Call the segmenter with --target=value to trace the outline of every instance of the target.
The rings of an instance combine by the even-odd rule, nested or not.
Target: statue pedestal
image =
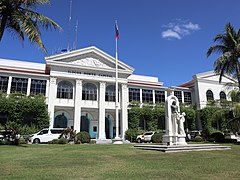
[[[177,144],[180,145],[187,145],[185,137],[187,136],[178,136],[178,140]]]
[[[163,139],[162,143],[166,145],[176,145],[178,140],[178,137],[177,136],[169,135],[163,135]]]

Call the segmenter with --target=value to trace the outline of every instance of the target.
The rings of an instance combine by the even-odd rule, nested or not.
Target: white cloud
[[[162,32],[162,37],[165,38],[174,38],[181,39],[181,36],[176,32],[170,29],[167,30]]]
[[[192,22],[184,20],[178,19],[177,19],[174,21],[169,23],[169,24],[161,26],[164,28],[167,28],[167,30],[162,31],[161,36],[162,34],[162,38],[172,39],[173,38],[179,39],[179,40],[183,38],[183,37],[191,34],[195,31],[201,30],[199,24],[193,24]]]
[[[200,28],[198,24],[194,24],[191,22],[190,22],[187,24],[182,25],[187,29],[194,30],[200,30]]]

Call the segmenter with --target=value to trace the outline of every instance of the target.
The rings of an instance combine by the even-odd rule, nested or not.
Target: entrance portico
[[[116,115],[115,110],[116,106],[115,101],[116,96],[115,89],[115,59],[95,47],[91,47],[83,49],[52,56],[46,58],[47,65],[49,66],[50,72],[50,83],[48,105],[48,109],[50,113],[50,127],[54,127],[57,121],[62,126],[67,126],[77,131],[75,132],[85,131],[89,132],[92,138],[101,139],[119,137],[123,138],[128,125],[127,115],[128,95],[127,78],[133,73],[133,68],[119,61],[118,64],[118,89],[119,119],[119,123],[116,122]],[[65,115],[64,109],[71,109],[68,119]],[[59,114],[61,109],[63,114]],[[115,127],[118,123],[120,127]],[[117,132],[116,128],[120,128]]]

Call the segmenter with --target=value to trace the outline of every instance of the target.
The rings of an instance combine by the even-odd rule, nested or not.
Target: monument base
[[[175,135],[163,135],[163,144],[166,145],[176,145],[178,140],[178,137]]]
[[[180,145],[187,145],[186,141],[185,136],[180,136],[179,135],[177,144]]]
[[[178,145],[163,145],[157,144],[151,145],[145,144],[141,144],[139,145],[134,145],[134,148],[146,150],[151,150],[160,151],[168,153],[173,152],[178,152],[193,151],[197,151],[214,150],[227,150],[231,149],[231,146],[224,146],[217,144],[196,144]]]

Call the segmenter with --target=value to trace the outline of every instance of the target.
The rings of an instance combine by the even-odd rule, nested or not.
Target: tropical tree
[[[216,44],[210,47],[207,52],[207,57],[208,57],[213,53],[220,53],[220,57],[214,62],[215,72],[219,74],[220,74],[219,82],[221,82],[223,75],[226,74],[236,79],[237,79],[239,89],[240,87],[240,66],[239,62],[240,52],[240,30],[236,31],[230,23],[227,23],[225,27],[224,32],[223,34],[219,34],[213,39]]]
[[[37,6],[40,5],[48,4],[51,2],[48,0],[0,0],[0,41],[1,41],[5,30],[8,29],[19,37],[21,41],[25,41],[24,40],[26,36],[30,41],[31,42],[35,43],[46,53],[48,52],[47,51],[41,39],[40,27],[46,29],[52,28],[57,29],[61,29],[59,25],[49,18],[43,15],[32,10],[33,9]]]

